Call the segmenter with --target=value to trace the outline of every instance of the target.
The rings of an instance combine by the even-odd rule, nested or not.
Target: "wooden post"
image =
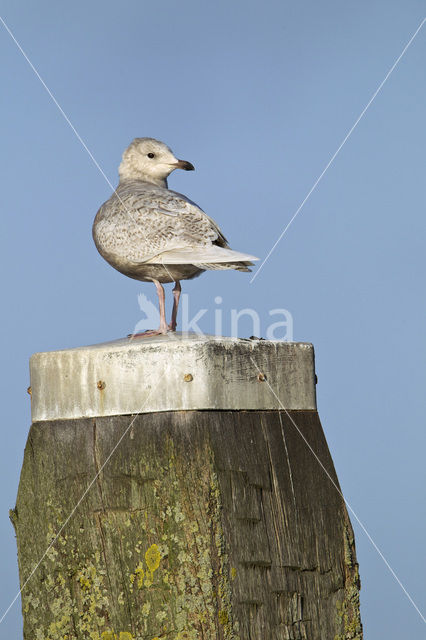
[[[132,341],[125,340],[73,350],[36,354],[31,361],[32,410],[33,420],[25,452],[16,508],[11,514],[17,537],[25,640],[345,640],[362,638],[359,605],[359,581],[352,528],[338,486],[338,482],[316,409],[313,346],[308,344],[178,335]]]

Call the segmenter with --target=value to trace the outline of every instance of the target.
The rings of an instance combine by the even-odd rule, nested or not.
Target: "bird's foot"
[[[127,337],[132,340],[132,339],[136,339],[155,336],[160,335],[165,335],[167,334],[167,330],[168,329],[164,330],[160,328],[156,330],[147,330],[143,332],[139,333],[128,334]]]

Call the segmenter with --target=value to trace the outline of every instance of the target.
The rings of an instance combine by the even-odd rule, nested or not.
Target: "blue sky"
[[[424,3],[417,0],[358,2],[200,2],[194,0],[116,3],[105,1],[62,3],[3,0],[2,16],[114,186],[122,151],[134,136],[153,136],[165,141],[178,156],[194,163],[196,172],[172,174],[169,185],[199,203],[221,226],[232,247],[264,258],[424,17]],[[425,83],[426,30],[424,26],[254,282],[243,273],[209,273],[182,286],[192,309],[208,308],[199,325],[206,332],[214,331],[215,296],[222,296],[223,334],[229,333],[231,309],[254,308],[266,333],[270,309],[285,308],[293,315],[295,340],[313,342],[316,350],[319,413],[345,496],[420,609],[425,612],[425,408],[425,250]],[[110,188],[3,27],[0,27],[2,148],[1,153],[3,244],[1,255],[3,314],[2,348],[3,444],[1,448],[0,537],[3,551],[0,591],[0,617],[18,590],[15,540],[7,512],[15,502],[24,447],[30,423],[28,360],[32,352],[58,349],[114,339],[128,333],[141,318],[137,295],[141,292],[155,300],[154,287],[127,279],[101,260],[91,240],[91,223],[100,204],[110,196]],[[423,638],[425,625],[353,517],[362,583],[362,616],[367,639]],[[20,637],[21,607],[16,603],[0,626],[0,637]],[[239,330],[242,337],[252,333],[248,317]]]

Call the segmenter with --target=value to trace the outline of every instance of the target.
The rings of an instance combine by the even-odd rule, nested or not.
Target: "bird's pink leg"
[[[179,281],[176,281],[173,291],[174,302],[173,305],[171,321],[168,327],[171,331],[176,331],[177,321],[177,315],[179,302],[181,291],[181,286]]]
[[[149,337],[151,336],[167,334],[169,328],[166,321],[165,314],[165,295],[164,288],[158,280],[151,278],[156,287],[159,301],[160,323],[160,327],[156,330],[149,330],[142,333],[135,334],[131,334],[127,337],[134,338]]]
[[[168,328],[165,315],[165,293],[163,287],[158,280],[152,279],[156,287],[159,301],[160,321],[160,325],[157,331],[160,334],[167,334]]]

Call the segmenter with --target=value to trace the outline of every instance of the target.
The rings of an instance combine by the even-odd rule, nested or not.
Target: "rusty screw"
[[[260,372],[258,375],[258,381],[261,382],[265,381],[267,379],[265,374]]]
[[[97,383],[97,388],[100,390],[104,390],[106,386],[106,383],[104,381],[100,380]]]
[[[187,382],[191,382],[193,379],[193,377],[191,373],[188,373],[184,375],[184,381]]]

